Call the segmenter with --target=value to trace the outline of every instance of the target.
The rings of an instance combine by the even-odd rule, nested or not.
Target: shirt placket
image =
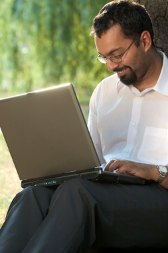
[[[135,140],[137,134],[137,130],[140,119],[141,114],[142,104],[143,98],[138,96],[134,98],[133,103],[131,119],[128,129],[127,139],[127,143],[122,153],[123,153],[123,157],[125,157],[125,159],[129,159],[131,155],[131,152],[134,146]]]

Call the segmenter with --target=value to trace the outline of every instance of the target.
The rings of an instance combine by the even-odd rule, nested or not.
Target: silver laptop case
[[[47,177],[51,175],[58,174],[65,172],[84,170],[96,167],[100,165],[100,163],[90,136],[73,88],[72,84],[66,84],[33,92],[0,100],[0,125],[20,179],[27,179],[43,177]]]

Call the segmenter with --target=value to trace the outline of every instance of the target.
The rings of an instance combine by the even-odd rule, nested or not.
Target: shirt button
[[[129,151],[129,149],[126,149],[127,154]]]
[[[133,121],[132,126],[135,126],[135,123]]]

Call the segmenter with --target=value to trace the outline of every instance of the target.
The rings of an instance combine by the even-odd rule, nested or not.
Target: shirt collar
[[[123,86],[124,87],[125,86],[120,80],[118,77],[119,80],[117,82],[117,93],[119,93]]]
[[[168,70],[168,59],[164,53],[163,52],[159,52],[162,53],[163,57],[163,64],[161,72],[158,80],[156,84],[153,88],[153,90],[154,90],[164,95],[168,96],[168,77],[167,79],[168,73],[167,74]]]
[[[154,90],[164,95],[168,96],[168,80],[167,76],[168,68],[168,59],[164,53],[163,52],[159,52],[163,55],[163,64],[161,72],[158,80],[155,86],[146,89],[142,92],[137,92],[140,93],[142,94],[140,95],[145,95],[143,94],[151,90]],[[117,86],[117,92],[119,93],[121,89],[125,86],[120,80],[118,77]],[[131,86],[128,86],[132,91],[134,94],[133,90],[136,89],[138,91],[133,85],[129,85]]]

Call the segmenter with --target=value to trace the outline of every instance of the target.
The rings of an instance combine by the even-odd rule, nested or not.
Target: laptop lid
[[[0,125],[14,163],[20,179],[27,179],[43,177],[70,171],[88,169],[96,167],[100,165],[99,160],[85,122],[72,85],[70,84],[66,84],[28,93],[0,100]]]

